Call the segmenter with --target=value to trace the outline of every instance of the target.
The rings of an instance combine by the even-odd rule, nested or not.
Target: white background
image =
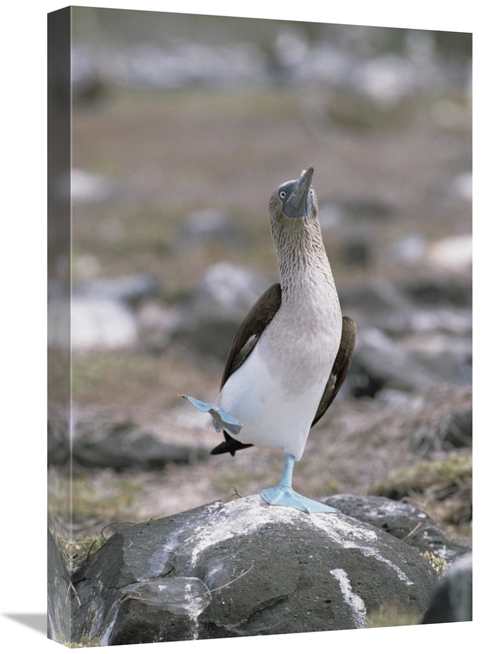
[[[4,653],[62,651],[59,646],[16,619],[15,615],[42,614],[46,611],[46,383],[45,379],[46,299],[46,13],[66,5],[42,0],[35,2],[11,2],[2,6],[1,108],[0,263],[1,305],[0,356],[2,454],[0,466],[2,483],[0,640]],[[417,3],[379,0],[346,2],[259,0],[186,0],[182,3],[126,0],[119,2],[88,2],[93,6],[220,15],[241,16],[474,32],[474,279],[475,400],[474,581],[474,623],[396,628],[195,642],[124,646],[120,651],[143,652],[235,652],[244,654],[258,648],[262,653],[295,647],[323,652],[342,649],[353,653],[371,651],[436,652],[442,650],[455,653],[496,649],[499,640],[493,631],[498,620],[498,553],[497,495],[499,422],[496,415],[498,375],[492,373],[498,366],[498,287],[499,171],[498,24],[491,0],[469,3],[446,0],[421,0]]]

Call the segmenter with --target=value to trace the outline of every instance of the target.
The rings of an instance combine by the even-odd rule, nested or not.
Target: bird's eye
[[[279,195],[281,199],[284,199],[286,196],[286,192],[282,190],[282,191],[279,192]]]

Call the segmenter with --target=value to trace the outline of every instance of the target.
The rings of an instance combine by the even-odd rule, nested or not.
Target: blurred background
[[[161,517],[219,499],[226,501],[276,483],[282,471],[282,452],[250,448],[232,457],[208,455],[221,437],[204,429],[205,418],[178,396],[183,392],[213,402],[235,330],[256,298],[279,277],[266,208],[273,188],[313,165],[322,231],[344,312],[356,320],[359,334],[352,370],[336,402],[311,433],[302,461],[296,466],[296,489],[313,498],[335,493],[381,494],[419,505],[458,540],[471,542],[472,350],[472,204],[471,85],[472,38],[471,34],[73,7],[72,12],[72,328],[72,461],[69,469],[70,436],[59,397],[49,408],[49,509],[52,527],[62,541],[69,532],[67,500],[72,472],[73,532],[67,560],[76,566],[112,532],[112,523]],[[56,316],[64,298],[55,269],[49,282],[49,316]],[[52,352],[60,347],[60,329],[48,329]],[[50,183],[56,190],[69,184],[64,172]]]

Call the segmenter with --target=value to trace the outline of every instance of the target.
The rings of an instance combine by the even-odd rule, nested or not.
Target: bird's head
[[[313,167],[303,171],[298,179],[282,183],[272,194],[269,203],[271,233],[277,254],[280,271],[280,282],[284,293],[297,282],[298,271],[306,269],[313,270],[322,270],[331,276],[331,271],[322,239],[320,226],[318,218],[318,206],[316,194],[312,186]]]
[[[310,167],[303,171],[301,175],[298,179],[285,182],[276,189],[271,196],[269,206],[271,221],[279,223],[301,220],[306,221],[317,216],[317,199],[314,190],[311,186],[314,169]]]

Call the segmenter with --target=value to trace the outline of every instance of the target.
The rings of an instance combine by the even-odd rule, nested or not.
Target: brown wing
[[[257,301],[252,307],[236,333],[225,367],[220,388],[222,389],[227,380],[242,364],[251,352],[255,346],[262,333],[279,309],[281,304],[281,288],[278,282],[269,288]]]
[[[355,342],[356,334],[356,327],[355,323],[351,318],[343,317],[342,324],[342,332],[340,345],[330,376],[326,385],[325,390],[312,425],[316,424],[327,410],[335,398],[341,387],[347,375],[351,365]]]
[[[281,306],[281,288],[279,283],[271,286],[256,302],[249,312],[236,333],[226,364],[221,383],[221,389],[229,378],[243,363],[252,351],[261,335]],[[224,431],[225,441],[221,443],[212,450],[210,454],[230,453],[233,457],[237,450],[253,446],[249,444],[243,444]]]

